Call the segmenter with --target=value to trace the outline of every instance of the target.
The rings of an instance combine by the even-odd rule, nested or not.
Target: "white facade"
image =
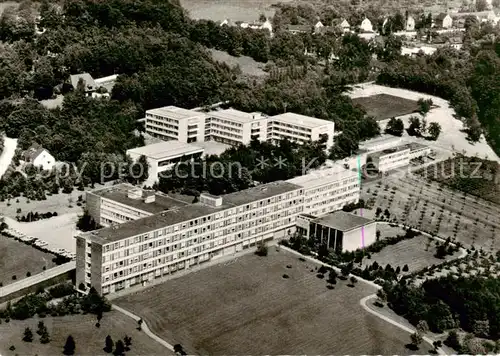
[[[267,133],[267,139],[273,141],[278,141],[285,138],[291,141],[297,142],[301,144],[305,144],[311,141],[316,141],[320,139],[322,135],[327,135],[327,140],[326,144],[327,150],[333,146],[334,128],[334,122],[325,120],[318,119],[302,115],[291,113],[285,113],[275,116],[269,117]]]
[[[356,203],[359,201],[360,193],[359,174],[354,171],[346,169],[341,166],[330,168],[320,169],[313,171],[306,175],[298,176],[287,181],[289,182],[298,185],[304,188],[304,213],[319,216],[341,209],[346,205],[352,203]]]
[[[406,21],[406,27],[405,25],[406,31],[410,31],[410,32],[415,30],[415,21],[413,17],[409,15]]]
[[[258,113],[248,113],[232,109],[217,110],[206,113],[178,108],[170,106],[146,111],[146,132],[155,137],[165,140],[176,140],[187,143],[210,141],[215,141],[230,145],[247,144],[254,138],[261,141],[269,141],[276,142],[284,138],[303,144],[320,139],[323,134],[327,136],[326,148],[328,149],[333,146],[334,128],[334,122],[292,113],[286,113],[269,117]]]
[[[56,162],[55,158],[46,150],[44,149],[33,159],[32,163],[34,167],[40,167],[44,170],[50,170],[55,166]]]
[[[136,162],[143,154],[146,158],[148,163],[148,178],[144,183],[145,186],[151,186],[159,180],[160,175],[164,172],[169,170],[177,163],[182,161],[184,162],[202,156],[204,152],[203,148],[198,146],[177,141],[167,141],[127,150],[127,154]]]
[[[296,217],[302,212],[303,206],[302,188],[283,182],[277,182],[220,197],[200,196],[202,202],[185,207],[180,211],[169,211],[116,226],[77,236],[76,285],[85,284],[88,290],[92,285],[99,293],[106,294],[136,285],[146,285],[149,281],[224,255],[230,255],[255,245],[259,241],[263,241],[286,237],[295,231]]]
[[[362,32],[373,32],[373,27],[371,22],[368,18],[364,18],[362,22],[361,23],[360,28]]]
[[[173,106],[168,106],[146,111],[145,124],[146,132],[152,136],[166,141],[175,140],[186,143],[204,141],[205,131],[205,115],[200,112],[180,108]]]
[[[205,141],[215,141],[231,145],[246,144],[250,143],[253,136],[261,141],[267,140],[267,126],[268,118],[258,113],[247,113],[232,109],[224,110],[214,111],[207,113],[205,137]]]
[[[453,24],[453,20],[451,16],[449,14],[445,14],[443,18],[438,20],[437,19],[436,24],[439,28],[440,27],[444,29],[448,29],[452,28]]]
[[[341,27],[339,28],[341,28],[343,32],[349,32],[350,30],[350,25],[347,21],[346,19],[343,19],[339,26]]]

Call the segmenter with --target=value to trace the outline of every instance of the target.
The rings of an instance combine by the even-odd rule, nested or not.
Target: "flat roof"
[[[368,140],[359,143],[359,147],[366,149],[370,149],[368,148],[371,147],[378,145],[385,144],[393,144],[397,145],[399,143],[403,142],[402,138],[400,137],[389,135],[380,135],[382,136],[378,137]]]
[[[152,214],[156,214],[169,209],[188,205],[187,203],[171,198],[166,195],[157,193],[155,195],[155,201],[150,203],[145,203],[143,199],[133,199],[128,197],[128,193],[130,189],[141,189],[131,185],[122,183],[117,185],[97,190],[90,192],[104,198],[141,210],[148,212]]]
[[[143,155],[150,158],[155,159],[163,159],[174,156],[181,156],[185,154],[191,154],[199,152],[203,152],[203,148],[198,146],[173,140],[171,141],[165,141],[157,143],[135,148],[127,150],[127,154],[132,153],[139,155]]]
[[[347,169],[340,165],[334,167],[316,170],[312,171],[307,174],[295,177],[291,179],[287,180],[287,182],[298,185],[306,189],[320,186],[339,181],[350,178],[354,178],[359,176],[358,172]]]
[[[146,113],[155,115],[162,116],[178,120],[193,118],[204,117],[204,114],[200,112],[186,109],[173,106],[166,106],[164,107],[147,110]]]
[[[229,108],[230,109],[218,110],[210,111],[206,116],[219,118],[240,123],[245,123],[259,120],[268,118],[260,113],[255,112],[249,113]]]
[[[269,117],[270,121],[274,120],[291,124],[299,126],[312,128],[316,127],[323,126],[330,124],[335,124],[331,121],[325,120],[289,112]]]
[[[380,157],[384,156],[398,152],[404,151],[406,150],[411,151],[410,145],[408,144],[405,144],[401,145],[385,149],[371,153],[369,156],[374,157]]]
[[[184,206],[179,209],[172,209],[150,216],[120,224],[116,226],[108,227],[95,231],[83,234],[81,235],[89,237],[93,241],[103,244],[121,240],[130,237],[138,235],[186,221],[202,217],[219,211],[223,211],[237,206],[247,204],[301,188],[300,186],[282,181],[277,181],[222,196],[223,201],[221,207],[213,207],[199,203],[192,204]]]
[[[413,151],[422,149],[430,147],[428,146],[420,143],[414,142],[408,144],[409,148]]]
[[[371,223],[376,221],[367,218],[340,210],[326,215],[322,217],[313,220],[314,223],[320,224],[338,230],[345,232],[364,226]]]
[[[195,145],[204,149],[204,156],[211,155],[215,155],[219,156],[220,155],[224,152],[232,147],[230,145],[215,141],[205,141],[201,142],[196,142]]]

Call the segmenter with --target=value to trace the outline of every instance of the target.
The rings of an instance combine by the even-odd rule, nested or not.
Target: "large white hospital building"
[[[162,194],[142,190],[126,184],[117,185],[87,193],[87,210],[104,228],[77,236],[76,285],[87,289],[93,286],[99,293],[108,294],[136,285],[146,285],[153,280],[224,255],[231,255],[255,245],[259,241],[283,238],[294,232],[297,218],[301,213],[319,215],[342,208],[345,204],[356,202],[359,197],[359,186],[356,173],[339,169],[317,173],[313,172],[302,177],[265,184],[242,191],[221,196],[201,195],[198,202],[190,203]]]

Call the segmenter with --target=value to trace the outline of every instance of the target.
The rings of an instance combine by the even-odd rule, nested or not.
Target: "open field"
[[[482,158],[486,157],[491,160],[495,160],[500,163],[500,159],[487,143],[483,136],[479,142],[471,144],[466,138],[466,134],[462,131],[464,127],[463,123],[459,120],[455,118],[455,112],[446,100],[438,97],[403,89],[387,87],[369,83],[356,85],[349,94],[352,99],[356,98],[373,96],[379,94],[386,94],[405,99],[417,101],[421,98],[426,99],[432,99],[433,103],[439,107],[430,110],[426,117],[427,123],[436,122],[440,124],[442,128],[442,132],[437,141],[427,141],[423,138],[419,138],[409,137],[405,132],[404,139],[408,139],[414,142],[425,144],[437,149],[444,149],[449,151],[462,152],[466,155],[471,156],[477,155]],[[406,128],[410,124],[404,120]]]
[[[61,355],[67,336],[72,334],[76,345],[75,355],[107,355],[103,350],[106,336],[110,335],[115,342],[126,335],[132,338],[131,350],[126,352],[127,355],[166,355],[170,354],[169,350],[148,337],[145,333],[136,330],[137,324],[134,320],[116,311],[112,311],[104,314],[100,328],[95,328],[96,318],[92,315],[73,315],[61,317],[47,317],[42,319],[34,318],[22,321],[12,320],[8,323],[4,322],[0,325],[0,355],[35,355],[43,356]],[[51,339],[50,343],[44,345],[39,342],[39,337],[36,332],[39,319],[44,322],[48,330]],[[21,340],[25,327],[31,327],[35,338],[31,344]],[[8,350],[12,344],[16,347],[14,351]]]
[[[402,98],[386,94],[376,94],[376,95],[365,97],[361,97],[353,99],[354,104],[358,105],[364,109],[368,116],[372,116],[377,120],[384,120],[399,116],[407,115],[416,112],[418,109],[418,105],[417,101]]]
[[[375,288],[360,282],[353,288],[349,288],[344,281],[339,281],[333,290],[326,288],[326,281],[316,277],[315,265],[309,262],[302,262],[296,257],[282,250],[277,252],[275,248],[270,248],[268,257],[246,255],[223,265],[216,265],[161,284],[139,292],[118,298],[114,303],[143,317],[154,332],[171,344],[181,343],[188,353],[217,354],[406,354],[405,344],[409,343],[409,334],[363,310],[359,303],[360,299],[375,292]],[[281,277],[285,273],[289,275],[288,279]]]
[[[477,196],[500,205],[500,165],[494,161],[486,161],[476,158],[458,156],[450,159],[417,171],[416,173],[427,179],[430,179],[447,185],[454,189]]]
[[[379,253],[372,253],[370,259],[363,259],[362,266],[363,269],[376,261],[380,265],[384,267],[389,264],[394,268],[400,267],[402,269],[405,264],[407,264],[410,272],[418,271],[426,267],[439,264],[457,257],[461,254],[458,252],[453,256],[446,256],[446,259],[441,259],[434,257],[436,250],[435,240],[431,240],[424,236],[420,235],[411,239],[404,240],[394,245],[385,246]]]
[[[51,254],[43,252],[23,243],[2,235],[0,235],[0,282],[5,286],[16,281],[11,278],[15,275],[18,281],[26,277],[26,273],[29,272],[34,275],[43,271],[43,267],[50,269],[56,265],[51,261],[55,256]]]
[[[72,193],[69,194],[61,193],[53,195],[47,195],[45,200],[35,201],[26,199],[25,197],[21,197],[10,199],[10,207],[8,199],[0,203],[0,210],[2,214],[11,218],[15,219],[17,215],[24,215],[30,212],[36,212],[40,213],[55,212],[59,215],[70,213],[81,213],[84,205],[85,192],[74,189]],[[77,205],[78,197],[82,195],[82,206]],[[21,213],[17,214],[17,209],[21,209]]]
[[[391,215],[390,219],[400,223],[414,226],[420,230],[435,234],[443,238],[450,237],[453,241],[462,243],[466,248],[474,247],[490,252],[500,250],[500,206],[493,203],[440,186],[438,182],[429,182],[420,177],[410,175],[406,177],[388,176],[378,183],[372,182],[363,185],[361,197],[373,208],[364,210],[366,217],[374,217],[376,208],[388,209]]]
[[[230,19],[234,21],[245,21],[249,22],[258,20],[260,14],[264,14],[269,17],[273,16],[275,11],[270,5],[280,2],[284,3],[293,1],[291,0],[243,0],[239,1],[229,0],[180,0],[181,5],[188,11],[191,18],[196,19],[207,19],[215,21],[221,21],[225,19]]]
[[[257,62],[252,58],[245,56],[235,57],[230,55],[226,52],[213,49],[208,49],[211,53],[214,60],[225,63],[231,67],[239,66],[244,76],[260,77],[267,76],[267,73],[262,69],[265,64]]]

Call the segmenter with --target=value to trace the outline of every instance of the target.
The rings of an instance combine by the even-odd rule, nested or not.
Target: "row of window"
[[[155,119],[161,122],[169,122],[177,124],[179,123],[179,121],[174,119],[169,118],[162,116],[151,114],[146,112],[146,118],[149,119]]]

